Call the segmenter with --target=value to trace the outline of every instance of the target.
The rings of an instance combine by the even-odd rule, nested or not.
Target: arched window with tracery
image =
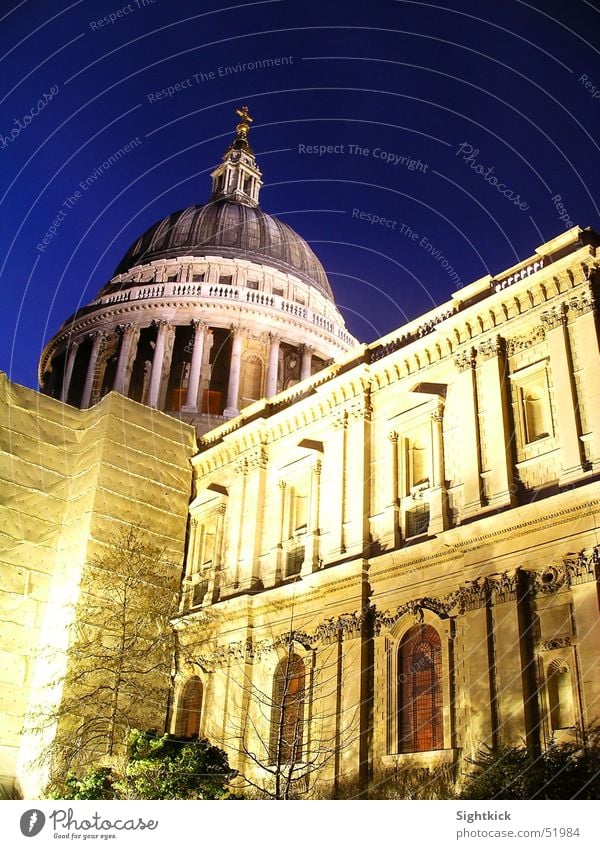
[[[189,738],[199,738],[203,691],[202,684],[199,678],[193,676],[185,684],[180,695],[177,714],[175,733],[178,736]]]
[[[304,737],[305,667],[301,657],[291,652],[280,661],[275,671],[273,686],[273,702],[270,741],[270,752],[272,764],[294,764],[302,761]]]
[[[442,673],[441,640],[437,632],[432,626],[424,624],[412,628],[404,635],[398,650],[399,730],[399,752],[418,752],[434,750],[443,748]]]
[[[553,661],[548,670],[548,692],[551,728],[555,730],[572,727],[575,723],[574,715],[573,690],[570,669],[565,661]]]

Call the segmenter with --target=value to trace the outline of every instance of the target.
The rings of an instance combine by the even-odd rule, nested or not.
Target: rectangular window
[[[272,291],[274,296],[283,297],[284,295],[284,290],[280,288],[274,287]]]
[[[172,274],[167,277],[167,282],[176,282],[178,279],[178,274],[176,273],[177,274]]]
[[[219,284],[222,285],[232,285],[232,275],[220,275],[219,278]]]
[[[205,277],[205,273],[196,273],[192,275],[192,282],[203,282]]]
[[[192,606],[201,606],[206,596],[208,589],[208,580],[203,579],[194,585],[192,599]]]
[[[286,563],[286,576],[291,577],[300,574],[303,565],[305,554],[305,547],[301,545],[298,545],[288,551]]]
[[[258,290],[259,286],[259,285],[258,281],[250,280],[248,280],[246,286],[250,289],[254,290]]]
[[[429,504],[423,503],[411,509],[406,512],[406,534],[407,538],[425,534],[428,530],[430,515]]]

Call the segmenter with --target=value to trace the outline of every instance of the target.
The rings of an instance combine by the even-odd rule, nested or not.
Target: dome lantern
[[[236,128],[236,136],[225,152],[222,163],[211,173],[212,183],[212,190],[211,201],[226,200],[250,206],[258,206],[260,189],[262,185],[262,175],[257,165],[254,153],[248,141],[249,126],[253,119],[249,114],[247,106],[242,106],[235,111],[241,119]]]

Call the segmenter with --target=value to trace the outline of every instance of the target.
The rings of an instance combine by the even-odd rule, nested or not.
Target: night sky
[[[458,288],[489,273],[495,274],[534,253],[536,247],[574,224],[599,228],[600,6],[587,0],[424,3],[413,0],[381,0],[337,2],[281,0],[232,4],[183,0],[81,0],[0,2],[0,273],[3,299],[0,368],[20,383],[37,387],[37,360],[45,342],[77,307],[91,300],[109,278],[133,239],[169,212],[209,199],[209,176],[233,136],[238,105],[247,104],[255,120],[250,138],[263,174],[262,208],[286,221],[309,241],[323,262],[350,331],[362,341],[371,341],[448,298]],[[109,156],[130,145],[114,166],[102,167]]]

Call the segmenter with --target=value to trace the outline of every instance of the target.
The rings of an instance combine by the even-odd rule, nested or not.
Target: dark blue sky
[[[600,10],[597,3],[506,0],[427,3],[404,0],[348,2],[269,0],[247,4],[182,0],[81,0],[69,3],[0,0],[0,261],[3,304],[0,365],[16,381],[35,387],[37,359],[45,341],[76,308],[96,295],[136,236],[166,213],[207,199],[210,170],[218,163],[235,125],[234,106],[247,103],[256,121],[250,137],[266,181],[260,198],[264,209],[283,218],[310,242],[323,261],[350,330],[364,342],[374,339],[449,297],[457,287],[510,266],[566,227],[561,218],[600,229],[598,120],[600,115]],[[110,168],[101,163],[136,138],[138,142]],[[332,153],[307,153],[306,147],[331,145]],[[180,83],[179,90],[159,99],[156,93]],[[386,219],[389,226],[369,223],[368,214]],[[243,67],[284,58],[268,67]]]

